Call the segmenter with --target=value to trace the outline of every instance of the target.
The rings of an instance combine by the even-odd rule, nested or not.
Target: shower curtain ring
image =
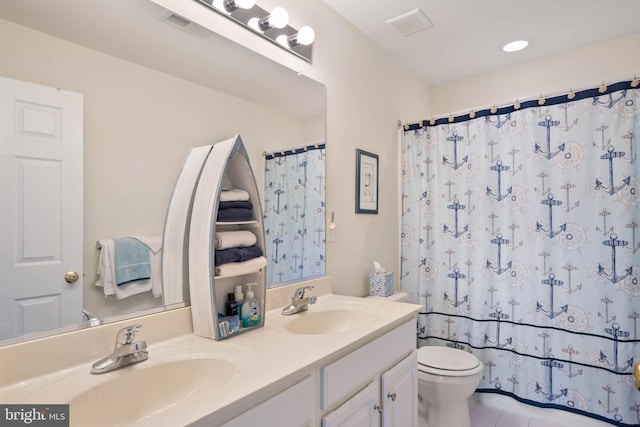
[[[598,90],[600,94],[601,93],[605,93],[607,91],[607,87],[604,82],[605,81],[603,81],[601,86],[600,86]]]

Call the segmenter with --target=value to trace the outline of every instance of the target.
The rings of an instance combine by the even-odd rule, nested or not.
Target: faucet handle
[[[116,347],[123,345],[127,345],[132,344],[135,337],[135,333],[140,331],[142,328],[142,324],[138,324],[134,325],[131,325],[121,329],[117,334],[116,339]]]
[[[303,299],[305,295],[305,291],[308,289],[312,289],[315,287],[312,285],[307,285],[309,286],[298,287],[294,293],[294,299]]]
[[[309,297],[309,303],[311,304],[315,304],[317,300],[317,296],[313,295]]]

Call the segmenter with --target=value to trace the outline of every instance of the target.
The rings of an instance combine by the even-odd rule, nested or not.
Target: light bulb
[[[276,42],[284,47],[289,48],[289,38],[287,35],[281,34],[276,37]]]
[[[307,26],[302,26],[298,32],[297,38],[297,42],[302,45],[309,45],[314,42],[315,37],[315,33],[313,29],[311,27]]]
[[[272,11],[268,20],[271,27],[279,28],[283,28],[287,26],[289,18],[288,12],[284,8],[280,7],[275,7]]]
[[[256,1],[257,0],[235,0],[235,3],[237,7],[245,9],[250,9],[255,5]]]
[[[224,1],[222,0],[215,0],[212,2],[212,6],[218,10],[223,12],[227,13],[227,12],[224,6]]]
[[[255,31],[262,32],[262,31],[260,28],[259,19],[256,17],[252,17],[254,18],[250,18],[247,24],[250,28],[254,29]]]

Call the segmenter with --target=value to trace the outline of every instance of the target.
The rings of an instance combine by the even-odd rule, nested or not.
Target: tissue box
[[[392,295],[394,290],[393,281],[393,273],[386,273],[382,274],[374,273],[370,273],[369,277],[370,287],[370,295],[375,296],[379,296],[386,297]]]

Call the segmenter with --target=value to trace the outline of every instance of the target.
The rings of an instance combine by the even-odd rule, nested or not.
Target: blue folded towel
[[[241,262],[245,261],[262,256],[263,253],[260,247],[254,245],[249,247],[241,247],[218,250],[215,251],[214,264],[216,266],[232,262]]]
[[[151,275],[151,270],[150,251],[149,247],[137,239],[129,237],[119,238],[114,239],[114,259],[115,281],[116,285],[120,285],[137,280],[150,279]]]
[[[217,221],[222,222],[248,221],[253,219],[253,212],[251,209],[239,208],[230,208],[226,209],[220,209],[218,212]]]
[[[224,209],[237,208],[252,209],[252,203],[249,201],[220,201],[218,209],[220,210]]]

